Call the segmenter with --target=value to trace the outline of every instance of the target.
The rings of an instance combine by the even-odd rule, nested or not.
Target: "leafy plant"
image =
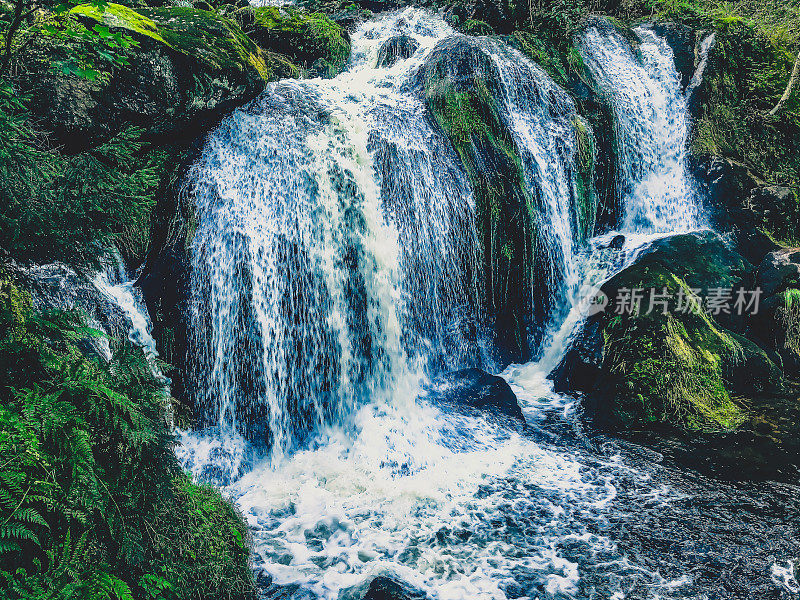
[[[36,0],[15,0],[13,11],[5,31],[5,46],[0,73],[5,74],[8,70],[14,52],[24,47],[30,39],[38,35],[50,36],[70,46],[70,55],[67,59],[54,61],[53,68],[67,75],[72,75],[91,80],[97,79],[107,73],[107,69],[129,65],[127,50],[138,46],[138,41],[130,35],[112,31],[105,25],[98,23],[90,27],[83,24],[70,10],[80,2],[72,2],[53,4]],[[104,0],[90,0],[89,4],[98,12],[104,13],[108,3]]]
[[[166,154],[159,151],[148,151],[139,139],[139,130],[128,129],[109,141],[79,154],[66,155],[48,148],[43,138],[33,129],[21,99],[14,94],[11,85],[0,83],[0,245],[20,260],[43,262],[58,260],[80,264],[96,262],[101,248],[116,242],[127,255],[142,256],[146,248],[149,219]]]

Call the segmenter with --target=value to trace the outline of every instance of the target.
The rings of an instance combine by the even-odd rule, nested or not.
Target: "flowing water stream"
[[[529,426],[525,431],[504,428],[484,418],[448,413],[416,399],[427,377],[469,365],[492,369],[491,339],[483,315],[481,256],[471,184],[449,142],[432,123],[410,80],[433,48],[454,33],[440,18],[412,8],[366,22],[353,35],[353,55],[348,69],[333,80],[277,81],[251,106],[235,112],[211,136],[189,179],[200,222],[193,243],[192,303],[195,399],[207,412],[208,429],[182,433],[177,456],[195,476],[218,483],[239,505],[253,531],[256,567],[267,597],[337,599],[372,575],[393,574],[439,600],[526,598],[721,598],[739,557],[750,553],[740,575],[762,598],[790,597],[795,585],[786,566],[795,533],[773,504],[777,495],[787,512],[797,508],[791,488],[734,488],[662,465],[657,454],[617,441],[582,436],[578,401],[555,393],[547,376],[563,356],[584,315],[591,289],[631,260],[648,238],[698,227],[700,215],[685,161],[688,115],[669,47],[647,28],[638,28],[638,54],[613,29],[588,28],[580,39],[582,54],[597,86],[613,107],[620,160],[623,249],[609,250],[610,234],[583,243],[575,227],[575,106],[537,66],[496,40],[476,41],[500,74],[505,119],[521,158],[526,184],[544,206],[542,227],[549,293],[568,308],[551,326],[537,362],[508,366],[502,374],[517,394]],[[413,54],[388,67],[376,67],[382,43],[401,32],[416,41]],[[751,513],[767,503],[773,508],[755,526]]]

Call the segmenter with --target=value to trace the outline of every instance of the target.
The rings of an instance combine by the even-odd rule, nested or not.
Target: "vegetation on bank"
[[[85,337],[94,335],[75,313],[33,311],[27,294],[5,275],[0,282],[0,522],[0,597],[14,599],[125,599],[179,600],[250,598],[253,589],[247,527],[215,490],[193,484],[177,465],[165,416],[168,400],[141,349],[120,343],[110,363],[86,355],[80,348]]]

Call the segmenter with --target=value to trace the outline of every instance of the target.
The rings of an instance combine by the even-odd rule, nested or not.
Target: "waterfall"
[[[207,423],[219,427],[223,436],[238,433],[279,453],[300,444],[312,432],[329,423],[343,423],[365,401],[388,402],[425,375],[468,366],[491,367],[491,335],[485,319],[483,270],[472,189],[460,161],[445,135],[435,127],[411,80],[436,44],[456,34],[440,18],[412,8],[365,23],[353,35],[353,54],[347,70],[335,78],[276,82],[249,106],[232,114],[209,138],[201,159],[192,167],[187,188],[196,206],[198,226],[192,244],[192,328],[194,401],[207,410]],[[576,112],[572,101],[536,65],[496,41],[476,40],[500,75],[502,115],[514,137],[531,196],[540,204],[541,267],[549,294],[558,295],[579,239],[575,199]],[[412,40],[409,54],[391,62],[380,56],[384,44],[402,35]]]
[[[671,57],[664,43],[641,30],[643,63],[616,34],[589,29],[582,45],[586,62],[618,117],[618,152],[631,150],[636,157],[620,156],[624,196],[623,247],[610,234],[587,240],[586,220],[576,209],[577,116],[572,101],[534,65],[496,40],[460,37],[437,17],[411,8],[366,22],[352,35],[353,54],[347,70],[334,79],[272,82],[261,98],[228,118],[211,136],[187,183],[199,224],[192,240],[192,306],[195,400],[208,410],[209,431],[180,433],[179,459],[194,475],[217,482],[243,513],[252,532],[254,565],[263,597],[330,600],[360,599],[373,576],[392,576],[420,589],[407,595],[447,600],[505,600],[509,598],[708,598],[697,572],[674,548],[703,549],[721,540],[720,562],[740,555],[750,541],[734,518],[726,535],[714,538],[690,525],[706,518],[707,495],[695,498],[698,474],[685,482],[638,450],[606,438],[597,443],[581,438],[576,399],[554,393],[547,375],[562,357],[584,316],[586,292],[631,261],[644,241],[694,224],[690,181],[684,169],[685,119]],[[412,81],[436,47],[447,52],[453,35],[482,52],[474,68],[494,69],[500,117],[513,140],[527,195],[536,210],[540,281],[554,305],[567,298],[572,308],[565,317],[554,313],[540,359],[502,372],[518,398],[529,427],[509,430],[482,416],[452,412],[415,398],[420,377],[469,365],[492,367],[477,207],[480,198],[451,142],[430,117]],[[788,568],[776,563],[772,580],[788,588]],[[242,434],[273,449],[269,456],[252,452]],[[673,550],[651,541],[655,529]],[[734,493],[728,485],[714,499]]]
[[[697,229],[699,217],[695,193],[687,165],[689,122],[687,99],[680,86],[680,77],[674,64],[672,51],[667,43],[645,27],[638,27],[633,30],[639,40],[633,44],[608,22],[600,21],[586,28],[579,36],[578,40],[584,62],[596,88],[610,106],[614,117],[615,153],[619,167],[618,184],[622,209],[622,230],[633,233],[665,233]]]

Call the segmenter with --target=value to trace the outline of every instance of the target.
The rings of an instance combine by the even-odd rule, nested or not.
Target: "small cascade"
[[[579,36],[580,49],[586,66],[598,91],[610,106],[614,117],[616,145],[615,151],[619,169],[618,186],[622,205],[621,230],[632,233],[663,233],[685,231],[697,228],[699,220],[697,200],[687,165],[689,122],[686,97],[682,91],[671,48],[649,28],[639,27],[633,30],[639,40],[634,46],[608,22],[602,21],[587,27]]]
[[[130,276],[118,251],[115,247],[110,251],[103,264],[103,268],[96,274],[93,280],[93,284],[122,311],[130,323],[127,337],[130,342],[136,346],[143,348],[147,356],[153,359],[158,357],[155,341],[151,334],[152,324],[139,289],[134,286],[135,279]]]
[[[687,103],[691,106],[695,100],[695,93],[698,87],[702,84],[705,71],[707,67],[710,55],[716,43],[716,33],[711,33],[705,37],[701,42],[697,59],[697,65],[690,81],[687,86],[685,94],[687,99]]]
[[[188,188],[196,206],[199,225],[193,240],[192,296],[195,402],[207,411],[206,421],[225,436],[238,433],[277,452],[294,447],[326,424],[345,423],[360,403],[393,401],[422,376],[469,366],[491,367],[492,337],[485,320],[482,258],[473,192],[460,160],[444,134],[434,125],[411,81],[430,52],[445,38],[459,36],[439,18],[412,8],[368,22],[353,34],[353,52],[349,69],[335,78],[271,83],[263,96],[225,121],[210,137],[202,157],[190,172]],[[575,186],[576,114],[572,101],[536,65],[498,42],[476,38],[475,42],[499,72],[502,116],[513,136],[524,170],[529,195],[536,200],[539,230],[536,294],[559,297],[579,241]],[[400,53],[393,63],[380,53],[385,45],[401,38]]]

